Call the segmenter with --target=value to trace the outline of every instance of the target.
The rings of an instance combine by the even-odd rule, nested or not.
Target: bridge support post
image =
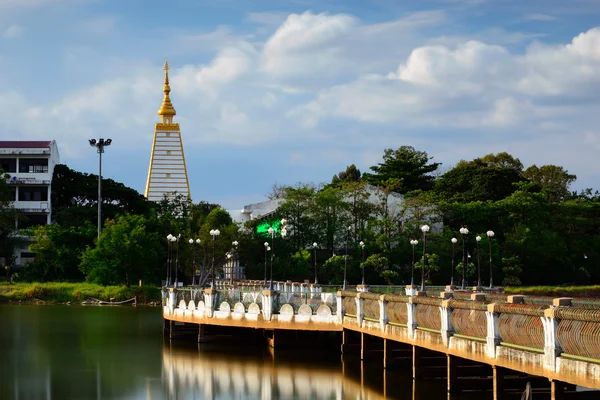
[[[413,297],[411,296],[408,300],[410,302],[406,303],[407,309],[407,323],[408,335],[409,339],[415,339],[415,335],[417,327],[417,325],[415,315],[415,305],[413,302]]]
[[[496,347],[500,345],[501,339],[499,332],[498,325],[498,313],[494,312],[496,304],[492,303],[487,306],[488,311],[486,313],[487,330],[486,343],[486,355],[491,358],[496,358]]]
[[[383,332],[387,331],[386,330],[386,326],[389,321],[386,311],[387,302],[385,299],[385,295],[381,295],[378,302],[379,302],[380,316],[380,330]]]
[[[422,375],[421,356],[422,350],[420,347],[416,346],[413,345],[412,348],[413,352],[412,357],[412,364],[413,380],[417,380],[421,379]]]
[[[204,290],[205,316],[211,318],[212,318],[214,313],[216,296],[217,292],[215,289],[208,288]]]
[[[457,372],[456,357],[448,354],[447,357],[447,393],[453,393],[457,391]]]
[[[565,388],[566,384],[563,382],[554,380],[550,380],[550,382],[551,400],[561,400],[565,399]]]
[[[447,296],[452,294],[443,291],[440,295],[441,298],[443,295],[446,300],[442,300],[442,304],[439,308],[441,315],[441,331],[440,331],[443,343],[447,347],[449,347],[449,339],[454,333],[453,327],[451,321],[451,316],[452,310],[449,306],[449,301]]]
[[[506,373],[506,369],[494,365],[492,366],[493,374],[492,378],[493,380],[493,400],[505,400],[505,388],[504,381]]]

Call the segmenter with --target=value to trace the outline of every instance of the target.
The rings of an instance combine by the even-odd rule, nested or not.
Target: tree
[[[41,225],[32,230],[33,242],[30,246],[30,250],[36,254],[35,260],[24,269],[24,279],[31,280],[49,281],[56,280],[81,280],[85,278],[79,268],[81,257],[87,247],[92,246],[96,237],[97,227],[85,220],[80,226],[62,226],[58,224]]]
[[[288,231],[289,240],[293,245],[294,250],[297,251],[308,246],[314,240],[315,234],[313,230],[314,226],[314,222],[313,217],[310,212],[312,208],[316,189],[313,184],[299,183],[295,186],[288,186],[283,189],[284,199],[277,211],[278,216],[287,219],[289,228]]]
[[[544,165],[540,167],[534,164],[526,169],[523,173],[523,176],[533,182],[537,183],[544,191],[547,195],[549,201],[554,202],[564,200],[569,196],[569,186],[577,179],[576,175],[570,174],[563,167],[554,165]]]
[[[15,248],[20,244],[20,240],[15,234],[15,222],[17,217],[17,213],[12,204],[14,200],[14,192],[7,182],[10,176],[0,169],[0,259],[4,259],[4,263],[3,267],[6,267],[7,278],[10,274],[10,269],[13,265],[15,261]]]
[[[98,183],[98,175],[83,173],[71,169],[62,164],[57,164],[54,169],[51,191],[52,213],[55,222],[65,225],[76,225],[86,220],[93,224],[97,224]],[[118,214],[127,213],[139,215],[148,215],[154,204],[146,199],[139,192],[111,179],[102,178],[102,211],[104,219],[113,219]]]
[[[403,194],[415,190],[430,190],[433,186],[435,178],[432,173],[437,170],[441,163],[430,163],[431,158],[425,151],[417,151],[411,146],[402,146],[396,150],[384,149],[383,162],[369,168],[374,172],[372,173],[365,173],[364,178],[371,184],[378,186],[391,179],[397,179],[401,184],[397,191]]]
[[[346,171],[342,171],[337,174],[333,176],[331,183],[333,185],[339,185],[345,182],[356,182],[361,180],[361,171],[353,164],[349,165],[351,166],[346,167]]]
[[[130,285],[140,279],[156,282],[159,278],[159,272],[162,272],[162,259],[159,255],[164,247],[162,238],[153,226],[157,222],[140,215],[121,215],[112,220],[108,220],[95,248],[87,248],[83,254],[80,269],[86,276],[87,281],[105,285],[125,284]]]
[[[515,184],[522,181],[522,165],[519,160],[514,158],[506,153],[500,153],[496,155],[492,154],[469,161],[462,160],[452,169],[443,174],[435,183],[435,192],[440,199],[465,203],[476,201],[500,200],[509,196],[516,190]]]

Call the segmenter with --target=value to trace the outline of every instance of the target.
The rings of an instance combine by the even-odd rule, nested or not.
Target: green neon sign
[[[270,237],[271,236],[268,232],[269,228],[273,228],[275,231],[275,235],[277,236],[281,234],[281,221],[279,220],[273,220],[271,221],[266,221],[259,224],[256,228],[256,233],[262,236]]]

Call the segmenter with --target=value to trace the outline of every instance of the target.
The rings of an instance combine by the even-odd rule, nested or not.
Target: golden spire
[[[168,72],[170,69],[168,62],[166,60],[163,69],[165,71],[164,88],[163,86],[164,97],[163,102],[159,110],[157,111],[164,123],[164,117],[169,117],[169,119],[176,115],[176,112],[172,104],[169,96],[170,90]],[[168,123],[172,121],[167,120]]]

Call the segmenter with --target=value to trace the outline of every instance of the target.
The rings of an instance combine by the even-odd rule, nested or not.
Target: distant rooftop
[[[50,148],[52,141],[0,141],[0,148]]]

